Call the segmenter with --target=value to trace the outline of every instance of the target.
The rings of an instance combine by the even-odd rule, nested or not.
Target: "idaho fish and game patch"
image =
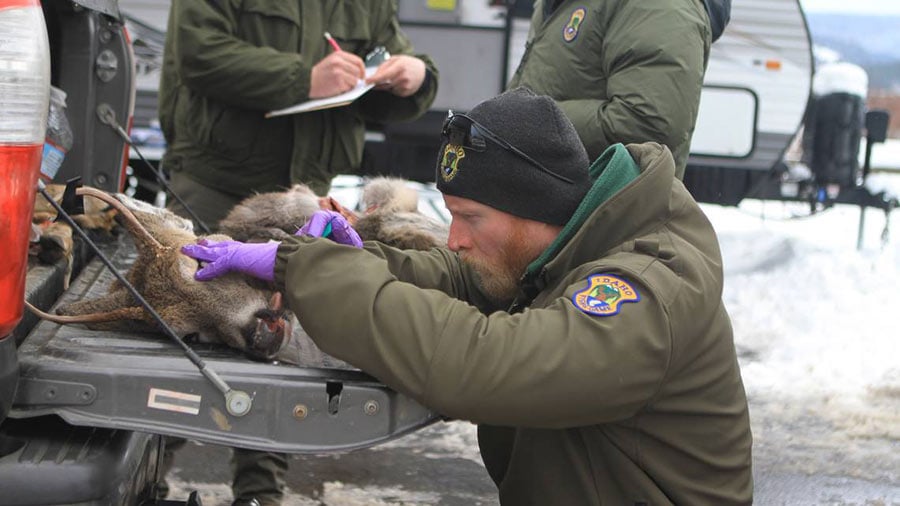
[[[465,157],[465,150],[460,146],[448,143],[445,148],[440,163],[440,169],[442,178],[447,182],[451,181],[456,176],[458,169],[458,165],[461,159]]]
[[[627,302],[639,302],[641,297],[633,285],[619,277],[606,274],[596,274],[589,276],[586,280],[589,286],[573,294],[572,301],[577,308],[588,315],[599,316],[612,316],[619,313],[621,305]]]
[[[586,15],[586,9],[583,7],[579,7],[572,12],[568,21],[563,29],[563,40],[568,43],[575,40]]]

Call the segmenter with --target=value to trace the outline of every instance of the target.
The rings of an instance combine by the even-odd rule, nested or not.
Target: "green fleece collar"
[[[527,267],[524,279],[526,283],[534,278],[547,262],[556,256],[582,226],[591,214],[601,205],[640,175],[640,170],[630,154],[623,144],[618,143],[608,147],[592,165],[589,169],[589,176],[594,182],[592,186],[556,239],[542,254]]]

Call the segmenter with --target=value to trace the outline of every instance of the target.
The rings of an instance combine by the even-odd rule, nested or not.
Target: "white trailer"
[[[802,123],[810,96],[813,72],[812,44],[804,15],[797,0],[733,0],[731,21],[722,36],[712,47],[701,99],[698,119],[692,140],[690,164],[697,167],[722,167],[769,171],[780,161]]]

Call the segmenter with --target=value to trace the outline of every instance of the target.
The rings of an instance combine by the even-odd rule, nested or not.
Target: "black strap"
[[[730,19],[731,5],[731,0],[703,0],[710,20],[711,36],[711,41],[714,42],[722,35]]]

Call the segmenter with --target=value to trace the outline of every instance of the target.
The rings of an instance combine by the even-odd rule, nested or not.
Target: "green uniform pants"
[[[202,185],[180,171],[171,173],[170,185],[172,192],[179,196],[194,213],[213,232],[217,231],[219,221],[226,217],[229,211],[246,197],[227,193]],[[175,196],[168,195],[167,208],[179,216],[189,219],[193,218]],[[202,228],[195,223],[195,233],[202,234]]]
[[[235,506],[249,506],[254,498],[262,506],[281,506],[285,484],[284,477],[288,468],[287,454],[275,453],[233,448],[231,467],[233,474],[232,488]],[[175,453],[185,445],[187,440],[175,437],[166,437],[162,466],[160,470],[160,478],[157,484],[157,498],[165,499],[171,489],[165,478],[173,465]]]

